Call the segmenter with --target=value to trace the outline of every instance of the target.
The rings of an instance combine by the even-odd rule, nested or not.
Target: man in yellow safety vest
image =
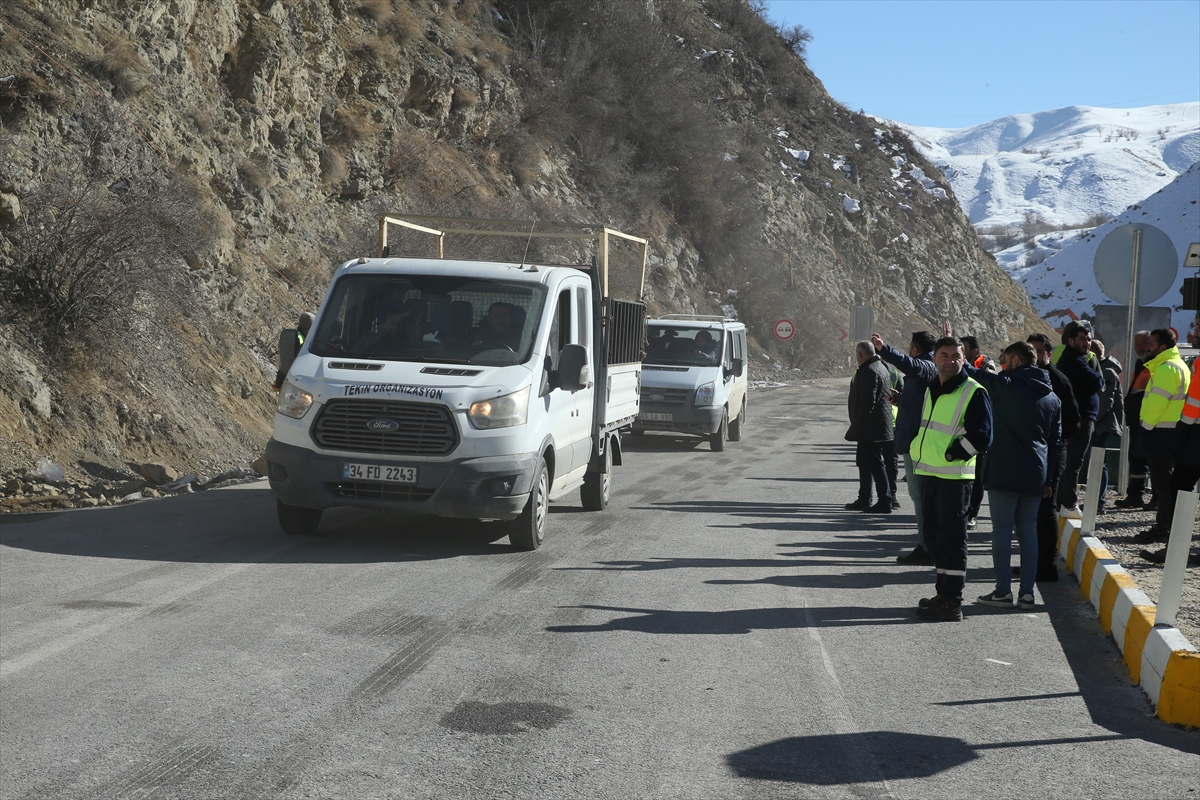
[[[938,376],[927,384],[919,429],[909,448],[915,473],[921,476],[923,513],[926,526],[926,543],[932,553],[936,570],[936,596],[920,600],[916,615],[927,621],[958,621],[962,619],[961,605],[967,565],[967,519],[978,456],[990,447],[992,436],[992,412],[987,392],[963,370],[965,358],[962,342],[948,335],[936,341],[934,355]]]
[[[1176,429],[1180,423],[1189,389],[1190,373],[1180,355],[1174,333],[1169,328],[1151,330],[1151,357],[1145,366],[1150,375],[1140,409],[1140,435],[1135,441],[1139,451],[1133,454],[1149,458],[1150,477],[1158,498],[1158,507],[1154,526],[1136,535],[1135,540],[1145,543],[1166,540],[1169,535],[1175,504],[1175,492],[1170,488],[1175,459],[1171,452]]]

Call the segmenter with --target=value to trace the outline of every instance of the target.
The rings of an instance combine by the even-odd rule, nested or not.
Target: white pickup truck
[[[288,534],[314,534],[325,508],[346,506],[502,522],[514,548],[537,549],[545,537],[549,501],[578,488],[584,508],[602,511],[609,501],[611,466],[621,464],[620,430],[637,416],[646,319],[644,304],[607,297],[609,243],[614,237],[639,245],[644,269],[647,241],[596,226],[497,222],[535,236],[597,240],[600,252],[589,267],[387,256],[388,224],[438,235],[439,256],[447,233],[515,235],[479,229],[495,221],[406,216],[381,221],[381,257],[350,260],[337,270],[307,338],[294,355],[281,346],[280,367],[287,377],[280,390],[273,435],[267,445],[268,477],[276,495],[279,524]],[[468,227],[432,229],[439,221]]]

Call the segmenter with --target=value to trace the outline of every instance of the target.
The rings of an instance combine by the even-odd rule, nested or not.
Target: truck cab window
[[[551,370],[557,370],[559,366],[559,359],[561,352],[565,345],[573,342],[574,328],[572,324],[572,301],[570,289],[561,292],[556,303],[556,307],[551,319],[551,325],[548,336],[547,359],[547,368]]]

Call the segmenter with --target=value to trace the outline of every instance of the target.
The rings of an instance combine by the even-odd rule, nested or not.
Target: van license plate
[[[673,413],[653,413],[647,412],[639,414],[639,418],[646,421],[654,421],[669,422],[673,421]]]
[[[417,482],[417,469],[412,467],[400,467],[381,465],[344,462],[343,469],[343,478],[359,480],[393,483],[412,484]]]

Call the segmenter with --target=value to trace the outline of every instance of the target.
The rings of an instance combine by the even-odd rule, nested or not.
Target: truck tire
[[[735,420],[730,423],[728,437],[729,441],[738,442],[742,439],[747,413],[747,401],[743,399],[738,416]]]
[[[517,518],[504,524],[508,527],[510,544],[517,549],[530,551],[538,549],[543,542],[547,523],[550,488],[550,480],[544,459],[539,458],[531,486],[530,496],[525,508]]]
[[[286,534],[297,536],[309,536],[316,535],[323,512],[321,509],[313,509],[288,505],[277,499],[277,515],[280,526]]]
[[[709,436],[711,450],[717,452],[724,451],[729,432],[729,426],[728,409],[726,409],[723,414],[718,430]]]
[[[605,471],[585,474],[584,481],[580,489],[581,502],[585,510],[594,511],[602,511],[608,506],[611,490],[611,442],[607,442],[605,448],[604,463]]]

